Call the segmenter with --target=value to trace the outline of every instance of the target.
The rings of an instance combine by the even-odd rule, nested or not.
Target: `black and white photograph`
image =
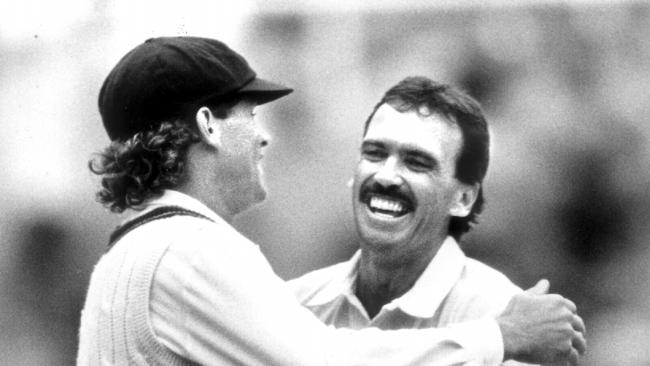
[[[493,365],[650,366],[650,91],[650,2],[643,0],[236,0],[155,1],[151,0],[9,0],[0,2],[0,208],[0,364],[21,366],[168,365]]]

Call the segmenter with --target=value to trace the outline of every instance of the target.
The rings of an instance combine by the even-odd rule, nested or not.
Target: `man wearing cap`
[[[440,329],[385,331],[366,329],[358,331],[327,327],[298,303],[284,282],[276,276],[258,248],[229,225],[234,216],[266,198],[261,175],[260,160],[268,139],[254,122],[254,107],[289,94],[293,90],[258,78],[244,59],[218,40],[192,37],[151,38],[125,55],[109,74],[100,91],[99,110],[111,143],[90,165],[91,170],[102,177],[98,200],[115,212],[128,212],[129,217],[112,233],[108,250],[94,267],[81,320],[78,365],[193,365],[197,364],[282,365],[335,365],[498,364],[505,354],[537,360],[570,338],[560,331],[569,324],[557,310],[558,297],[523,295],[514,298],[507,311],[494,318],[477,320]],[[531,318],[527,315],[540,312],[544,315]]]

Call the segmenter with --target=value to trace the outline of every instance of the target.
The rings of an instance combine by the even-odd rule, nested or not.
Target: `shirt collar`
[[[166,189],[161,196],[148,200],[143,204],[135,208],[133,213],[127,220],[127,221],[139,216],[159,207],[166,206],[179,206],[194,211],[203,215],[218,223],[226,223],[222,218],[200,201],[188,195],[178,191],[169,189]]]
[[[333,275],[322,290],[317,293],[314,297],[305,302],[304,306],[318,306],[330,303],[341,297],[345,297],[352,302],[358,302],[354,294],[356,277],[357,277],[359,260],[361,251],[357,249],[357,252],[347,261],[340,264],[341,269],[333,272]]]
[[[384,307],[390,309],[398,308],[413,317],[430,318],[434,316],[438,308],[460,277],[464,268],[466,257],[453,237],[448,236],[445,240],[432,260],[410,290]],[[341,297],[345,297],[354,304],[359,302],[354,293],[361,251],[357,251],[350,260],[344,263],[341,271],[337,271],[322,291],[305,303],[306,306],[317,306],[330,303]]]
[[[445,240],[432,260],[410,290],[400,297],[391,302],[392,305],[399,308],[406,313],[414,317],[427,318],[433,317],[438,308],[460,277],[465,265],[466,257],[453,237],[448,236]]]

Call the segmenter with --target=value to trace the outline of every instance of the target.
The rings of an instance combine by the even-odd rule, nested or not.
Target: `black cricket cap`
[[[237,95],[245,96],[252,99],[259,105],[272,101],[291,93],[293,89],[259,78],[243,57],[218,40],[206,38],[184,36],[152,38],[137,46],[123,57],[111,71],[104,82],[100,91],[98,103],[104,126],[111,141],[124,140],[139,132],[155,126],[163,121],[179,117],[186,105],[202,100],[212,101]]]

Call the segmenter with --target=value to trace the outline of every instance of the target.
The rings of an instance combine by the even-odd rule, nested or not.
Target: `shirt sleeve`
[[[220,230],[209,228],[184,236],[182,242],[173,242],[161,260],[154,275],[149,306],[152,328],[158,340],[177,354],[199,364],[292,365],[444,365],[472,363],[478,365],[499,365],[503,358],[502,336],[495,320],[485,319],[437,329],[383,331],[373,328],[359,330],[337,329],[324,325],[311,312],[300,305],[283,280],[274,273],[258,247],[233,230]]]

